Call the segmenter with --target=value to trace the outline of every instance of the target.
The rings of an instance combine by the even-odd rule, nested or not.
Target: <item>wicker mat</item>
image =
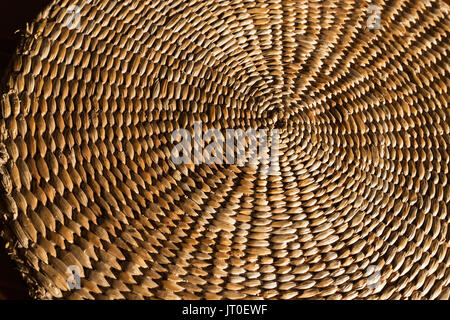
[[[363,1],[359,0],[78,0],[55,0],[23,32],[23,39],[3,81],[0,125],[1,235],[7,244],[7,250],[24,277],[33,298],[102,299],[449,299],[450,137],[450,60],[450,7],[442,1],[418,0]],[[193,134],[199,122],[201,135],[211,128],[278,133],[278,151],[256,163],[249,161],[257,156],[245,151],[245,162],[207,162],[203,152],[199,161],[176,163],[173,157],[175,129],[186,129]],[[277,160],[274,171],[267,170],[273,158]],[[276,140],[271,137],[266,145],[272,149]]]

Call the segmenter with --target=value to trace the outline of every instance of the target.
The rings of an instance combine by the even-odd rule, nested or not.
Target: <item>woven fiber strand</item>
[[[2,237],[35,298],[96,299],[263,299],[448,299],[450,295],[449,207],[450,199],[449,168],[450,125],[449,97],[450,7],[442,1],[416,0],[404,1],[222,0],[80,1],[56,0],[28,25],[4,83],[1,110]],[[174,164],[171,159],[173,129],[191,128],[196,120],[209,128],[278,129],[280,133],[279,175],[263,175],[258,166],[223,164]],[[80,288],[69,289],[69,267],[76,266],[81,272]],[[381,9],[380,29],[368,27],[373,4]]]

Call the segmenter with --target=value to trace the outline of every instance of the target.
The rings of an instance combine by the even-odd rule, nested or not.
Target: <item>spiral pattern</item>
[[[54,0],[25,31],[23,41],[12,62],[2,96],[0,165],[2,197],[2,235],[34,298],[107,299],[448,299],[450,295],[449,205],[450,201],[449,162],[450,135],[449,80],[450,25],[449,6],[442,1],[418,0],[363,1],[357,0],[121,0]],[[278,175],[267,175],[254,165],[191,163],[175,165],[171,158],[173,130],[192,129],[195,122],[202,122],[203,129],[276,129],[280,134]],[[80,286],[72,288],[68,279],[79,269]]]

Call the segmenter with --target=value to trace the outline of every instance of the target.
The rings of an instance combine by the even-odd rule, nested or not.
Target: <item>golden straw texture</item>
[[[418,0],[363,1],[359,0],[89,0],[56,0],[28,25],[3,85],[0,127],[0,161],[2,197],[1,235],[35,298],[140,299],[304,299],[449,299],[450,113],[449,109],[450,39],[449,6],[442,1]],[[192,128],[195,121],[219,130],[259,128],[280,131],[279,175],[265,175],[253,165],[211,164],[174,164],[171,159],[173,129]],[[80,269],[81,287],[70,289],[68,281],[70,266]],[[370,22],[379,8],[379,26],[374,28]]]

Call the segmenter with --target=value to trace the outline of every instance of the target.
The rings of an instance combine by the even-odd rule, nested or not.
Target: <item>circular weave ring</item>
[[[33,298],[103,299],[450,299],[449,203],[450,102],[450,7],[442,1],[420,0],[114,0],[54,0],[24,31],[23,40],[12,61],[2,88],[0,129],[1,235],[13,260],[22,273]],[[261,159],[245,151],[245,163],[204,161],[175,163],[173,133],[179,128],[193,134],[198,123],[201,135],[210,129],[276,132],[279,138],[274,171],[268,172],[268,158]],[[269,138],[267,146],[273,150],[276,138]]]

